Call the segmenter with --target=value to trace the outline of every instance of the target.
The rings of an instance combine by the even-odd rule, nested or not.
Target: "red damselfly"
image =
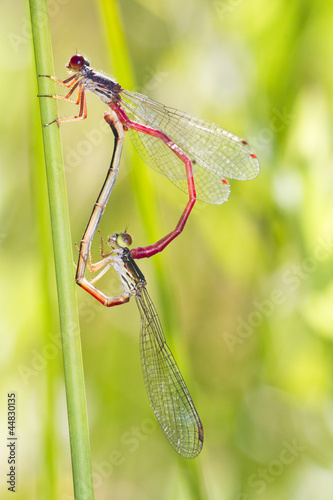
[[[113,110],[125,131],[129,131],[134,145],[145,162],[151,167],[171,180],[176,186],[189,195],[189,199],[176,228],[156,243],[145,247],[130,250],[132,257],[137,259],[151,256],[163,250],[183,229],[196,200],[214,204],[221,204],[228,199],[230,191],[229,182],[225,179],[251,180],[259,174],[259,162],[256,156],[250,149],[247,141],[216,125],[159,103],[141,94],[123,89],[116,81],[92,69],[88,60],[81,55],[75,54],[65,66],[73,75],[63,81],[55,77],[47,75],[39,75],[48,77],[70,89],[66,96],[41,96],[65,100],[80,106],[79,115],[53,120],[59,124],[65,122],[85,119],[87,116],[86,89],[97,95]],[[70,98],[76,88],[78,92],[77,100],[73,102]]]

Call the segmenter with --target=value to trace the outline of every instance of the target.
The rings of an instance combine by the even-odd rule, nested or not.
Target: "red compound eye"
[[[78,54],[72,56],[69,62],[69,65],[72,69],[79,70],[83,67],[86,62],[84,57]]]

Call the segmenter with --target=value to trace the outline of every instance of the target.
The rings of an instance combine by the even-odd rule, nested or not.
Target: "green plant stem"
[[[63,354],[71,452],[75,500],[90,500],[94,498],[93,491],[85,391],[81,348],[74,278],[72,249],[62,153],[59,130],[56,124],[43,128],[44,150],[47,179],[54,253]],[[30,0],[30,7],[33,39],[37,74],[53,74],[52,55],[48,21],[46,0]],[[56,103],[53,99],[41,98],[40,103],[42,123],[50,123],[57,115],[57,108]],[[38,85],[39,94],[55,94],[55,84],[47,78],[39,78]]]

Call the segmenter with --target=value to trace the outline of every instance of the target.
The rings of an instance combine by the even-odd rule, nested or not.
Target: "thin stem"
[[[43,129],[44,148],[54,252],[63,353],[70,439],[74,488],[75,500],[94,500],[93,491],[85,391],[75,288],[72,249],[63,162],[60,138],[58,127],[55,123]],[[37,74],[53,74],[52,54],[48,20],[46,0],[30,0],[30,7],[33,37]],[[42,123],[49,123],[57,117],[57,108],[56,103],[53,99],[41,98],[40,103]],[[47,78],[39,78],[38,85],[39,94],[55,94],[54,82]]]

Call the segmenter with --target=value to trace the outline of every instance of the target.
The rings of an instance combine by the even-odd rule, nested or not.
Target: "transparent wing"
[[[151,406],[163,431],[172,447],[181,455],[186,458],[193,458],[200,453],[203,443],[203,427],[185,383],[174,358],[166,342],[157,313],[146,289],[142,288],[136,298],[141,317],[140,349],[142,370],[145,384]]]
[[[163,141],[157,138],[129,129],[129,134],[134,145],[144,162],[152,168],[165,176],[175,185],[184,192],[188,194],[188,188],[184,163],[178,157],[172,150],[165,145]],[[197,199],[206,203],[217,204],[221,204],[228,200],[230,192],[229,183],[225,184],[218,175],[195,162],[192,166]]]
[[[198,198],[205,202],[219,204],[227,200],[229,193],[229,186],[221,181],[226,177],[241,180],[249,180],[255,178],[259,172],[259,162],[245,140],[214,124],[161,104],[143,95],[125,90],[121,90],[122,105],[131,119],[145,125],[162,131],[189,156],[193,163],[194,177]],[[162,141],[146,134],[130,130],[131,137],[134,145],[143,159],[148,165],[169,178],[176,185],[187,192],[187,187],[183,180],[185,179],[185,171],[183,163]]]

